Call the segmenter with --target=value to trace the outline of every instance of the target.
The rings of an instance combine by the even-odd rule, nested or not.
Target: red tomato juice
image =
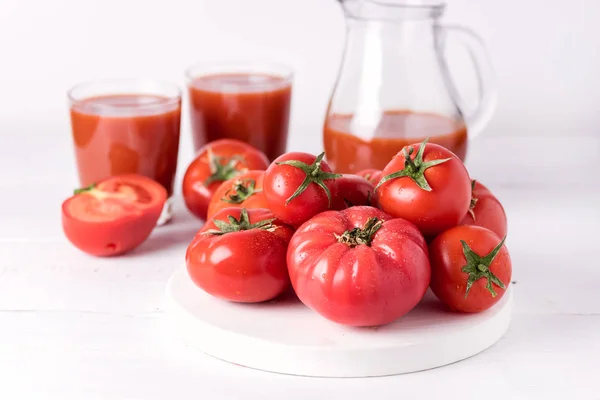
[[[465,159],[467,148],[467,129],[463,122],[452,118],[430,113],[423,113],[400,110],[392,110],[382,113],[377,127],[364,138],[354,131],[353,124],[354,114],[333,114],[325,121],[323,137],[327,160],[334,171],[341,173],[355,173],[365,169],[374,169],[383,170],[390,160],[405,146],[420,142],[430,136],[429,142],[444,146],[457,155],[461,160]]]
[[[180,129],[181,102],[177,99],[153,95],[137,94],[121,94],[93,97],[76,101],[71,106],[70,110],[72,130],[79,176],[81,185],[86,186],[115,175],[130,173],[140,174],[155,180],[164,186],[170,196],[173,192],[174,179],[177,165]]]
[[[256,73],[204,75],[193,79],[189,85],[190,107],[194,146],[196,151],[206,143],[219,139],[226,138],[241,140],[264,152],[271,161],[286,151],[292,86],[289,78],[266,74]]]

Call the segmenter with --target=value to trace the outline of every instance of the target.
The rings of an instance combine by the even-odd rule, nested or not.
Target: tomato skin
[[[335,210],[342,210],[352,206],[357,206],[364,205],[377,207],[377,196],[374,189],[374,185],[366,179],[359,176],[351,174],[343,174],[342,177],[336,179],[337,185],[338,186],[336,195],[333,199],[332,206],[331,208]]]
[[[236,177],[221,183],[214,193],[208,207],[207,215],[207,219],[209,219],[219,211],[225,208],[233,207],[250,209],[257,208],[263,208],[268,209],[268,205],[265,197],[262,191],[264,175],[264,171],[257,170],[253,170],[243,173]],[[255,190],[259,191],[241,202],[236,204],[228,202],[224,200],[230,193],[237,193],[232,190],[236,182],[241,180],[242,181],[253,180],[255,183]]]
[[[186,171],[184,177],[182,187],[183,196],[187,207],[196,217],[205,220],[207,216],[207,211],[211,200],[214,193],[224,180],[218,180],[205,185],[206,180],[211,176],[210,154],[222,158],[222,164],[227,163],[232,157],[237,156],[243,158],[235,165],[234,169],[240,173],[250,170],[263,170],[267,168],[269,164],[267,157],[260,151],[241,141],[232,139],[221,139],[208,143],[198,150],[195,159],[191,162]]]
[[[478,200],[472,210],[476,220],[469,211],[459,225],[471,225],[480,226],[489,229],[501,238],[507,236],[507,218],[503,206],[490,190],[478,181],[475,181],[475,185],[472,191],[472,196]]]
[[[266,301],[274,298],[285,291],[289,285],[289,278],[286,265],[286,249],[293,232],[292,228],[278,221],[272,222],[276,228],[273,232],[260,229],[252,229],[218,235],[205,234],[208,230],[217,228],[214,219],[226,221],[228,216],[240,218],[242,208],[225,208],[216,213],[200,230],[188,247],[186,254],[186,267],[193,282],[206,292],[216,297],[235,302],[252,303]],[[275,218],[268,209],[247,209],[251,223]]]
[[[425,240],[416,227],[408,221],[392,217],[378,209],[367,206],[357,206],[340,211],[327,211],[319,214],[303,224],[293,236],[288,247],[287,260],[290,277],[294,290],[303,303],[326,318],[337,323],[354,326],[375,326],[387,324],[408,313],[424,296],[430,282],[430,268]],[[376,218],[385,222],[374,235],[370,246],[361,243],[354,247],[338,242],[338,238],[350,229],[364,226],[370,218]]]
[[[383,175],[381,170],[373,169],[366,169],[359,172],[355,174],[366,179],[374,185],[377,185],[381,179]]]
[[[487,280],[483,278],[474,282],[466,298],[465,295],[468,277],[467,273],[460,271],[467,262],[460,241],[464,240],[473,251],[482,256],[488,255],[502,240],[494,233],[488,229],[476,226],[457,226],[446,231],[435,238],[429,247],[430,258],[432,273],[430,286],[434,294],[451,309],[459,312],[472,313],[479,312],[490,308],[502,298],[506,290],[494,285],[497,295],[493,297],[486,287]],[[512,271],[511,258],[504,244],[490,266],[490,271],[498,277],[507,288],[510,284]]]
[[[82,251],[94,256],[113,256],[125,253],[137,247],[146,240],[156,225],[167,197],[167,193],[163,186],[153,180],[139,175],[126,174],[109,178],[96,184],[96,189],[105,192],[118,192],[124,188],[139,187],[139,195],[142,196],[138,200],[124,201],[114,198],[102,200],[97,199],[91,192],[77,194],[69,198],[62,203],[62,225],[65,235],[72,244]]]
[[[433,236],[458,224],[465,216],[469,208],[471,197],[471,181],[464,165],[458,157],[444,147],[427,142],[424,153],[424,162],[449,158],[450,160],[429,168],[425,170],[424,175],[432,190],[428,191],[421,188],[410,177],[401,177],[387,181],[377,188],[378,200],[381,209],[394,217],[403,218],[415,224],[425,236]],[[401,150],[383,170],[383,177],[403,169],[405,164],[405,156]],[[419,143],[407,147],[413,147],[415,154],[418,150]]]
[[[298,152],[290,152],[280,156],[269,166],[265,173],[263,185],[264,192],[269,208],[277,218],[286,223],[296,227],[322,211],[329,210],[337,193],[337,179],[325,179],[324,183],[331,193],[331,202],[324,190],[313,182],[297,197],[286,204],[287,199],[291,197],[307,176],[301,169],[288,165],[278,165],[279,162],[295,160],[309,165],[315,162],[317,157],[311,154]],[[320,169],[327,173],[332,173],[331,167],[323,160]]]

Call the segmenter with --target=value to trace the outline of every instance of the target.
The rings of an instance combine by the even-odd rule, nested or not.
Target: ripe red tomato
[[[185,202],[189,210],[197,217],[201,219],[206,219],[208,206],[214,193],[221,183],[249,170],[265,170],[269,164],[267,157],[260,151],[241,141],[232,139],[220,139],[207,144],[198,150],[196,157],[188,167],[184,176],[182,189]]]
[[[373,169],[364,169],[366,170],[359,171],[356,175],[363,177],[374,185],[378,184],[382,177],[382,172],[381,170]]]
[[[460,224],[463,225],[472,225],[484,227],[490,230],[500,237],[506,236],[507,232],[507,218],[503,206],[490,190],[478,181],[472,180],[472,197],[469,211]]]
[[[334,198],[337,193],[337,184],[336,179],[342,175],[332,173],[331,167],[323,160],[324,152],[317,157],[307,153],[294,152],[281,155],[268,168],[265,173],[263,185],[263,190],[269,206],[275,216],[284,222],[294,226],[298,226],[320,212],[330,209]]]
[[[236,302],[252,303],[270,300],[282,293],[290,285],[286,265],[286,249],[293,232],[292,228],[276,220],[270,210],[262,209],[227,208],[218,212],[200,230],[189,246],[186,253],[186,264],[189,275],[195,284],[213,296]]]
[[[416,225],[424,235],[429,236],[435,235],[458,224],[468,211],[471,197],[471,182],[467,171],[460,159],[444,147],[435,144],[431,144],[426,141],[422,143],[404,147],[390,162],[383,171],[383,177],[376,188],[381,209],[393,216],[406,219]],[[417,149],[415,157],[411,154]]]
[[[163,206],[167,198],[167,192],[162,185],[149,178],[140,175],[126,174],[112,177],[85,188],[76,190],[74,195],[63,202],[62,207],[62,224],[65,235],[73,245],[86,253],[97,256],[110,256],[124,253],[138,246],[148,237],[155,226],[161,214]]]
[[[432,271],[431,282],[431,289],[436,296],[453,310],[470,313],[483,311],[491,307],[501,299],[510,283],[512,271],[511,260],[503,239],[488,229],[476,226],[458,226],[444,232],[435,238],[429,247],[430,259]]]
[[[257,208],[269,208],[262,189],[263,185],[264,171],[252,170],[237,176],[224,182],[218,187],[213,196],[208,207],[207,218],[211,218],[215,213],[225,208],[234,207],[250,209]]]
[[[337,210],[342,210],[349,207],[361,205],[377,206],[377,196],[374,189],[374,185],[363,177],[351,174],[343,174],[342,176],[336,179],[337,185],[337,193],[333,198],[333,203],[331,208]]]
[[[392,217],[376,208],[365,206],[358,206],[339,211],[329,211],[319,214],[302,225],[293,236],[288,247],[287,260],[291,281],[297,295],[303,303],[329,320],[342,324],[356,326],[375,326],[389,323],[408,313],[424,296],[430,282],[430,268],[425,239],[415,226],[406,220]]]

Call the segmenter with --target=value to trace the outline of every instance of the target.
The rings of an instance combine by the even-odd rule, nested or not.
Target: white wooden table
[[[17,126],[4,126],[0,138],[0,399],[318,399],[323,398],[460,399],[600,399],[597,382],[600,377],[600,204],[600,138],[594,135],[539,141],[533,138],[481,138],[474,142],[468,163],[472,175],[488,185],[504,202],[509,218],[509,237],[507,244],[513,258],[515,310],[510,330],[500,342],[482,354],[449,366],[409,375],[362,379],[312,379],[261,372],[216,360],[172,338],[167,331],[163,299],[166,280],[183,261],[185,247],[200,225],[178,201],[175,219],[171,224],[156,230],[145,244],[127,256],[110,259],[91,258],[72,247],[62,235],[60,220],[60,204],[77,182],[70,144],[64,133],[39,126],[34,134],[20,134]],[[318,142],[302,145],[317,152]],[[181,172],[189,159],[189,151],[179,167]]]

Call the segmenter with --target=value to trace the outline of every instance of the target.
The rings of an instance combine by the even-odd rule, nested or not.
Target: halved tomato
[[[147,239],[160,217],[167,195],[165,188],[157,182],[144,176],[132,174],[126,174],[109,178],[85,188],[76,190],[74,195],[63,202],[62,207],[62,222],[64,233],[71,243],[81,250],[89,254],[97,256],[110,256],[124,253],[138,246]]]

